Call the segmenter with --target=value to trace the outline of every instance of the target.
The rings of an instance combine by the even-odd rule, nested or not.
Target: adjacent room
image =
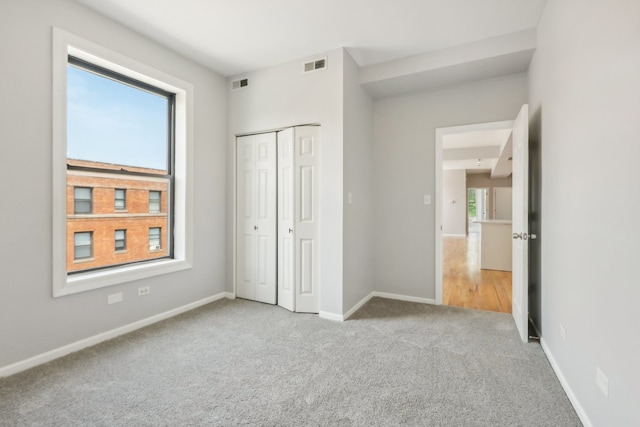
[[[637,396],[640,385],[636,323],[640,290],[634,267],[640,254],[634,188],[638,180],[640,72],[640,3],[636,1],[526,0],[272,1],[126,0],[4,0],[0,2],[0,72],[2,140],[2,221],[5,239],[0,264],[0,425],[245,425],[638,426]]]

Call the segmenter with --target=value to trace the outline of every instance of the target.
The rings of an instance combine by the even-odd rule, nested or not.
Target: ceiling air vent
[[[326,58],[323,58],[308,62],[304,64],[304,73],[307,73],[316,71],[324,69],[327,67],[327,60]]]
[[[248,79],[240,79],[242,80],[238,80],[232,81],[232,90],[237,90],[245,88],[248,86]]]

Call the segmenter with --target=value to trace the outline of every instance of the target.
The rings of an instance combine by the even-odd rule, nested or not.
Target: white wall
[[[373,101],[360,85],[358,66],[345,49],[344,54],[344,225],[344,265],[343,314],[349,310],[373,291],[373,249],[374,239],[373,204]],[[349,192],[352,196],[352,203],[347,202]]]
[[[2,206],[0,213],[4,244],[0,249],[0,368],[77,341],[202,299],[224,291],[225,247],[224,237],[225,153],[225,104],[224,80],[214,73],[154,43],[71,0],[33,1],[3,1],[0,7],[0,49],[3,59],[0,63],[0,91],[5,101],[0,104],[2,123],[2,154],[0,158]],[[56,26],[194,84],[196,89],[194,127],[195,163],[194,265],[192,269],[168,275],[52,299],[52,198],[51,193],[52,147],[52,26]],[[124,302],[107,306],[107,294],[123,292]],[[151,286],[151,294],[139,299],[136,292],[138,286]]]
[[[531,117],[534,137],[540,139],[542,158],[542,229],[538,232],[542,249],[542,332],[543,342],[574,397],[579,413],[594,426],[639,426],[638,398],[640,391],[640,345],[638,328],[640,292],[637,264],[640,257],[637,188],[640,177],[639,159],[640,111],[640,2],[633,0],[615,0],[595,2],[576,0],[548,1],[538,29],[538,48],[530,68]],[[595,384],[596,366],[609,378],[609,398],[604,397]],[[560,324],[566,328],[566,341],[560,336]]]
[[[435,204],[423,205],[423,195],[430,194],[433,201],[435,194],[434,148],[436,128],[515,119],[522,104],[527,103],[527,77],[523,75],[513,75],[501,78],[479,81],[463,85],[399,97],[380,99],[374,103],[374,202],[376,239],[374,257],[375,290],[423,298],[435,299]]]
[[[466,235],[467,207],[466,180],[466,170],[443,170],[442,177],[442,233],[449,235]]]
[[[304,59],[232,77],[227,81],[230,89],[230,81],[240,78],[249,78],[249,87],[234,92],[228,89],[228,111],[227,162],[232,166],[235,162],[235,135],[311,123],[321,123],[320,136],[320,211],[321,225],[320,260],[321,264],[320,279],[321,284],[320,310],[338,315],[342,314],[343,269],[343,76],[343,48],[327,52],[308,59],[327,56],[328,66],[326,70],[302,74]],[[227,174],[227,291],[233,291],[233,234],[235,179],[235,171],[230,167]]]

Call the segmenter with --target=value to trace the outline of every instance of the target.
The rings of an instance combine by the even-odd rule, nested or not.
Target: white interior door
[[[294,225],[295,247],[295,278],[296,288],[295,311],[315,313],[319,312],[319,284],[318,280],[319,262],[318,256],[319,248],[319,191],[318,187],[319,177],[319,132],[317,126],[295,127],[293,131],[294,147]]]
[[[237,138],[237,243],[236,292],[239,297],[272,304],[276,304],[276,256],[277,246],[276,228],[276,137],[275,133],[245,136]]]
[[[277,133],[278,166],[278,284],[278,304],[289,311],[296,311],[295,300],[296,296],[295,285],[295,251],[294,216],[294,130],[291,128]]]
[[[528,342],[528,319],[529,315],[528,292],[528,194],[528,105],[524,104],[513,125],[513,164],[512,181],[513,195],[512,230],[513,234],[512,259],[512,314],[521,337],[524,342]]]

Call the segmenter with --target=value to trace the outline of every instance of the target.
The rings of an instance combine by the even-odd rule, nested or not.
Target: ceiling
[[[433,52],[530,29],[536,28],[546,0],[264,0],[76,0],[203,65],[226,77],[299,59],[344,46],[362,68],[428,52]],[[527,58],[515,58],[522,63]]]
[[[507,159],[511,157],[511,149],[510,138],[512,129],[503,129],[476,131],[445,135],[442,142],[443,156],[443,170],[463,169],[470,173],[491,173],[501,157]],[[509,169],[505,171],[500,171],[497,176],[491,177],[507,177],[511,172],[509,164]]]

